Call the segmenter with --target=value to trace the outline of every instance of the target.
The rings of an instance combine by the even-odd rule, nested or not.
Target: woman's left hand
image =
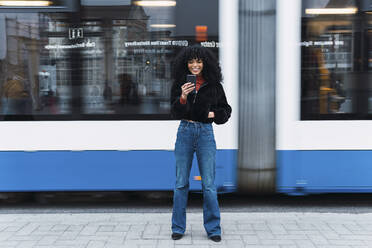
[[[208,114],[208,118],[214,118],[215,117],[214,112],[209,112]]]

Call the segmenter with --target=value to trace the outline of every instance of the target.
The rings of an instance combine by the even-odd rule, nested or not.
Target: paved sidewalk
[[[174,247],[194,247],[198,248],[211,247],[283,247],[287,248],[298,247],[372,247],[372,214],[348,214],[300,213],[222,213],[222,242],[218,243],[208,240],[202,225],[202,213],[188,213],[187,218],[188,223],[186,234],[183,239],[176,241],[171,240],[170,221],[171,213],[142,213],[74,214],[60,213],[62,214],[0,214],[0,248],[96,248],[112,248],[157,247],[161,248]]]

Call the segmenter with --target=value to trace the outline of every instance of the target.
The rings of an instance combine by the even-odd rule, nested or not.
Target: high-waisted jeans
[[[203,201],[203,211],[204,227],[209,237],[217,235],[221,235],[220,220],[220,212],[218,203],[216,187],[214,183],[215,177],[215,167],[216,145],[213,132],[212,124],[196,122],[190,122],[182,120],[178,129],[175,147],[176,169],[176,183],[174,191],[172,222],[172,232],[177,233],[184,234],[186,227],[186,210],[189,188],[189,179],[193,158],[194,152],[196,152],[199,170],[202,179]]]

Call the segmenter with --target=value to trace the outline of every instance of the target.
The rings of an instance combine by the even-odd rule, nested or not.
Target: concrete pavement
[[[372,247],[372,213],[354,214],[332,213],[235,213],[221,212],[222,242],[216,243],[208,239],[203,227],[202,213],[187,213],[187,230],[183,239],[175,241],[171,240],[170,220],[171,213],[82,213],[34,214],[0,214],[0,248],[116,248],[132,248],[136,247],[159,248],[175,247],[180,248],[195,247],[199,248],[210,247],[268,247],[273,248],[312,247],[332,248],[351,247]]]

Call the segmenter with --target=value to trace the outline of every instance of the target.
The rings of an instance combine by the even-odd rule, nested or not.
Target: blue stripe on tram
[[[173,151],[161,150],[145,150],[141,151],[39,151],[35,152],[15,151],[6,151],[0,152],[0,191],[6,192],[17,191],[92,191],[139,190],[173,190],[175,179],[175,160]],[[217,150],[216,171],[216,185],[220,192],[230,192],[236,190],[236,174],[237,150]],[[190,178],[190,190],[201,191],[201,181],[196,179],[199,174],[195,155]]]
[[[277,152],[277,191],[283,193],[299,195],[314,193],[372,193],[372,150],[324,150],[305,151],[285,150],[281,150]]]

